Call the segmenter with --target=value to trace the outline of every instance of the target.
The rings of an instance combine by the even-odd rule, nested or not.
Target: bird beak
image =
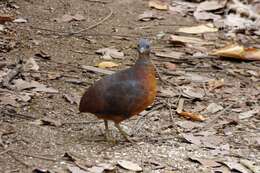
[[[141,47],[140,49],[139,47],[139,52],[142,53],[146,52],[145,51],[145,48]]]

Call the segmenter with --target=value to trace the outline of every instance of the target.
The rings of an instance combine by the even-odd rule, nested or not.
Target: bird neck
[[[150,53],[148,52],[144,52],[146,53],[140,53],[139,56],[138,60],[136,62],[137,65],[146,65],[151,63],[150,58]]]

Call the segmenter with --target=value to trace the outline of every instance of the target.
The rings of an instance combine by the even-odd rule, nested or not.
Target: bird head
[[[141,38],[139,41],[138,48],[138,52],[141,54],[149,54],[150,52],[150,44],[148,39]]]

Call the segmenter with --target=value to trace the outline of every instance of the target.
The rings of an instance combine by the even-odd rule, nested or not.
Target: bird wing
[[[123,81],[119,81],[111,83],[108,87],[104,88],[104,90],[102,94],[104,98],[104,103],[103,111],[102,113],[102,109],[100,113],[111,115],[123,115],[128,116],[138,108],[140,104],[144,101],[148,94],[148,93],[145,89],[143,84],[140,81],[136,80],[121,80]]]

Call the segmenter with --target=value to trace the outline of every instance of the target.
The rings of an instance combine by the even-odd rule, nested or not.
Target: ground
[[[51,172],[66,172],[68,165],[78,166],[83,168],[92,168],[102,163],[109,163],[115,167],[112,172],[128,172],[117,165],[118,160],[126,160],[138,164],[146,172],[211,172],[218,169],[221,173],[230,171],[223,163],[232,162],[240,163],[241,159],[249,161],[256,165],[260,163],[260,133],[259,128],[260,124],[259,111],[245,119],[238,116],[244,112],[259,110],[259,70],[260,64],[256,61],[245,62],[208,56],[196,56],[192,57],[195,53],[209,51],[223,46],[228,42],[236,41],[224,37],[224,31],[198,36],[214,43],[192,47],[174,46],[169,40],[169,34],[175,34],[177,29],[184,26],[194,26],[204,22],[197,22],[191,15],[183,15],[169,11],[161,11],[154,9],[164,20],[138,21],[138,16],[149,9],[147,1],[119,0],[107,1],[69,0],[45,0],[41,1],[23,0],[25,1],[1,2],[1,14],[8,14],[26,19],[25,23],[7,23],[10,40],[16,44],[9,49],[1,53],[1,61],[7,63],[9,69],[13,69],[17,58],[21,58],[24,62],[33,57],[39,66],[39,70],[22,72],[15,78],[28,81],[33,80],[57,90],[59,92],[36,92],[29,89],[23,92],[31,93],[31,100],[24,102],[18,102],[11,106],[7,104],[1,106],[0,127],[1,133],[0,170],[6,173],[13,172],[31,172],[36,168],[45,169]],[[106,61],[94,52],[101,48],[112,47],[125,53],[123,58],[109,60],[120,65],[109,70],[115,71],[131,66],[137,58],[136,44],[141,36],[151,39],[152,51],[152,58],[163,80],[158,79],[158,93],[155,103],[139,116],[126,120],[122,124],[136,142],[132,144],[125,141],[115,128],[110,124],[114,136],[118,141],[117,145],[109,143],[104,140],[104,123],[93,115],[79,113],[77,102],[87,88],[105,74],[90,72],[81,65],[96,66],[99,62]],[[201,122],[188,120],[180,116],[176,112],[180,98],[185,98],[184,107],[185,111],[199,113],[206,117],[206,121]],[[185,53],[181,58],[166,58],[155,56],[156,52],[175,51]],[[81,14],[86,19],[77,21],[58,21],[66,14],[72,15]],[[195,88],[195,96],[183,97],[182,89]],[[213,107],[222,106],[218,112],[211,112],[206,109],[211,103]],[[224,80],[223,85],[210,88],[209,81],[218,82]],[[258,45],[245,35],[246,44]],[[162,32],[166,35],[162,38],[158,37]],[[4,86],[0,93],[7,92]],[[84,29],[88,28],[76,34],[70,34]],[[5,32],[1,34],[3,38],[7,37]],[[219,165],[212,166],[209,161]],[[69,156],[76,160],[68,160]],[[198,93],[204,95],[199,98]]]

